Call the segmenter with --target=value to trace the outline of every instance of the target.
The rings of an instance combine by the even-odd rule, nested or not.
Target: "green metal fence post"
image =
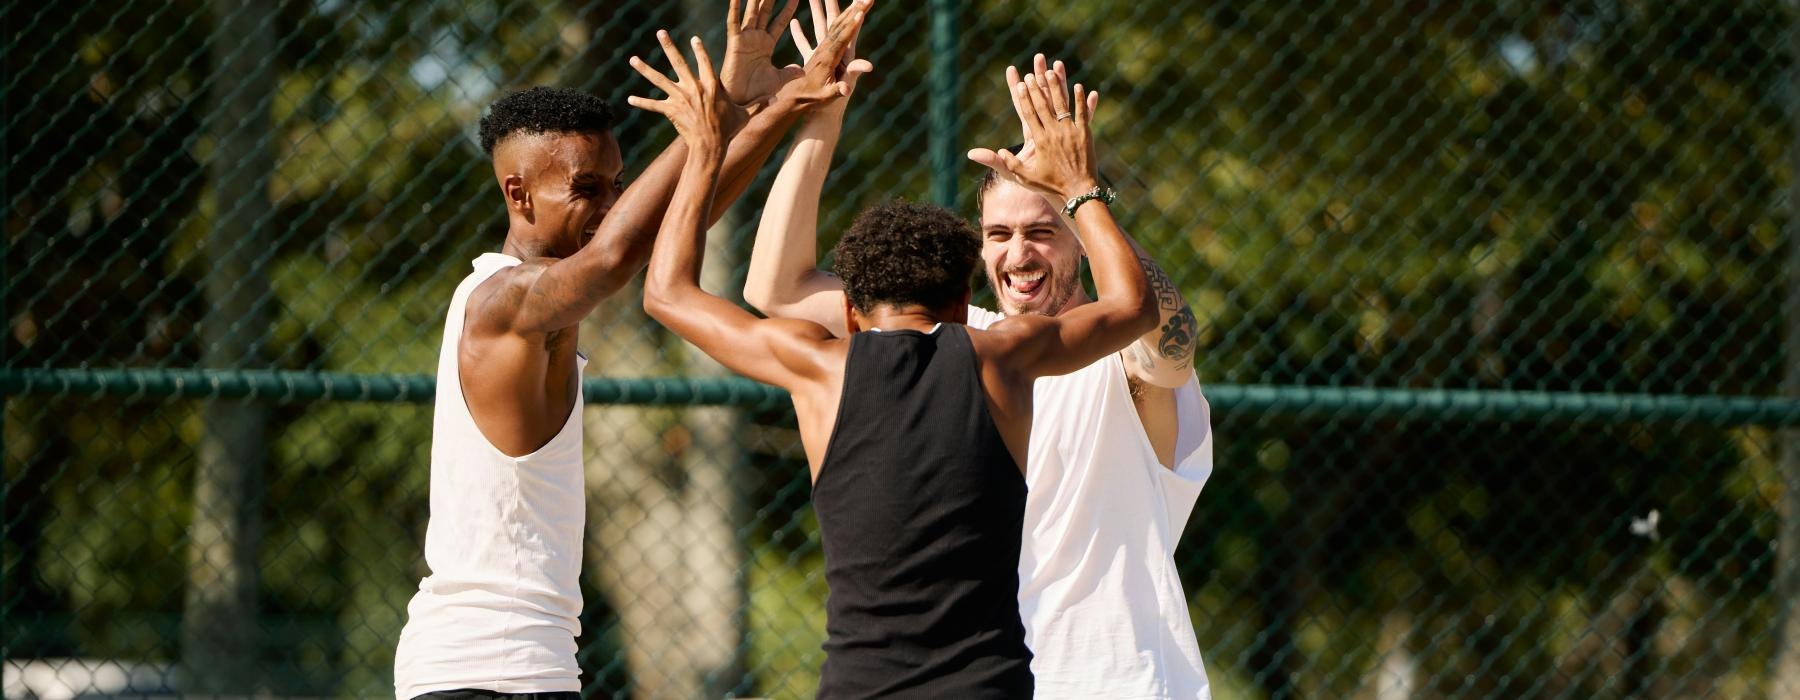
[[[958,101],[961,85],[958,45],[957,18],[960,8],[960,0],[931,0],[930,30],[931,60],[930,75],[929,132],[928,136],[932,177],[931,199],[941,206],[954,209],[957,204],[957,176],[962,158],[958,150],[959,136]]]

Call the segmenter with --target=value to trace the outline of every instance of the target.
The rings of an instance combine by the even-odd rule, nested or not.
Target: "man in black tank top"
[[[706,54],[696,38],[694,71],[676,52],[668,56],[679,81],[639,69],[670,96],[661,102],[632,97],[631,104],[668,116],[690,148],[680,184],[658,235],[645,285],[645,309],[650,315],[734,371],[790,391],[813,480],[830,590],[821,697],[1022,698],[1032,694],[1028,652],[1017,607],[1017,569],[1025,495],[1024,471],[1035,377],[1072,372],[1128,345],[1154,325],[1157,315],[1148,284],[1128,242],[1097,195],[1088,122],[1098,101],[1077,84],[1072,99],[1059,78],[1022,83],[1012,96],[1038,150],[1005,166],[1017,181],[1072,201],[1078,233],[1088,250],[1101,300],[1057,317],[1014,316],[980,332],[962,326],[980,246],[974,231],[952,211],[898,201],[874,207],[860,215],[835,250],[851,337],[839,340],[818,323],[760,318],[698,287],[706,220],[722,157],[720,126],[733,108],[720,97]],[[845,12],[867,12],[861,1]]]

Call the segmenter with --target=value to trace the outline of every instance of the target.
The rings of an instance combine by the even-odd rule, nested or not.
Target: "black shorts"
[[[487,690],[471,689],[456,689],[430,692],[417,696],[411,700],[580,700],[580,693],[567,691],[531,693],[501,693]]]

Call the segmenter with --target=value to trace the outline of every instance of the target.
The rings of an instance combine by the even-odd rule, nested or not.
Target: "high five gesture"
[[[627,100],[630,105],[663,115],[671,121],[691,150],[708,151],[715,161],[719,156],[723,124],[736,112],[742,112],[742,107],[723,97],[721,87],[703,43],[698,37],[691,38],[690,42],[698,72],[690,68],[666,31],[658,31],[657,37],[675,73],[675,81],[650,68],[641,58],[634,56],[629,59],[630,65],[668,96],[661,101],[632,95]],[[690,154],[689,163],[695,159]]]
[[[1016,81],[1009,80],[1012,102],[1021,122],[1025,140],[1031,147],[1017,155],[1003,150],[975,149],[969,152],[970,158],[995,170],[1002,178],[1025,186],[1046,196],[1066,200],[1092,190],[1097,182],[1091,122],[1099,103],[1099,92],[1088,93],[1082,84],[1075,84],[1071,100],[1063,75],[1057,70],[1033,72]]]

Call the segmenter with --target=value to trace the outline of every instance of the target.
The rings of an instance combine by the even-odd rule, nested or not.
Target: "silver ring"
[[[1068,120],[1072,118],[1073,113],[1068,111],[1056,113],[1055,118],[1058,121]]]

